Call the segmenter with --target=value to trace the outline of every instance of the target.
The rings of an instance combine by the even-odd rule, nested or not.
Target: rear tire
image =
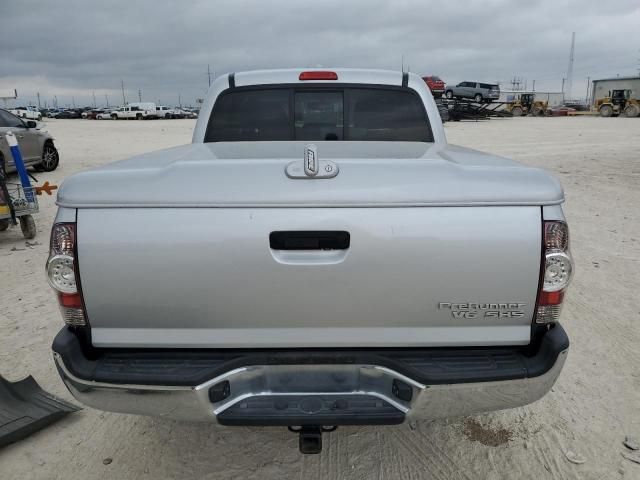
[[[628,104],[624,110],[624,115],[629,118],[633,118],[639,116],[640,114],[640,108],[638,105],[632,104]]]
[[[522,116],[523,112],[523,110],[521,107],[515,106],[517,107],[513,107],[511,111],[512,116],[517,117],[518,117]]]
[[[446,98],[449,99],[453,99],[453,92],[451,90],[447,90],[445,94]]]
[[[612,106],[608,105],[602,105],[599,110],[599,113],[601,117],[611,117],[613,114],[613,110]]]
[[[474,97],[474,102],[479,103],[481,103],[483,100],[483,96],[480,94],[476,94]]]
[[[136,116],[136,120],[142,120],[143,118],[142,114],[137,114]]]
[[[59,154],[57,150],[52,142],[47,142],[44,147],[42,157],[42,161],[36,166],[43,171],[48,172],[54,171],[58,167],[59,163]]]
[[[26,215],[19,217],[19,221],[22,233],[25,239],[32,239],[36,237],[37,231],[35,221],[31,215]]]
[[[111,119],[113,120],[117,120],[118,118],[118,116],[116,115],[111,115]]]

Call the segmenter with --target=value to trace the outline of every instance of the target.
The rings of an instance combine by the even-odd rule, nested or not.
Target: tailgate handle
[[[349,248],[350,244],[350,236],[349,232],[343,231],[274,231],[269,234],[270,248],[274,250],[345,250]]]

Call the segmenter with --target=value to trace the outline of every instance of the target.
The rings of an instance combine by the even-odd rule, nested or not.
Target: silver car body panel
[[[60,206],[76,208],[165,207],[215,207],[422,206],[549,205],[563,203],[564,193],[556,178],[541,169],[523,166],[504,158],[452,145],[414,142],[366,142],[316,142],[319,161],[330,160],[339,166],[339,174],[334,177],[303,181],[287,176],[286,169],[289,162],[302,160],[306,142],[235,142],[186,145],[143,155],[73,175],[65,180],[60,188],[57,201]]]
[[[506,207],[356,208],[317,208],[309,210],[278,208],[177,208],[79,209],[77,215],[78,258],[85,301],[95,346],[180,347],[285,347],[511,345],[528,344],[539,278],[541,234],[540,207]],[[349,231],[351,246],[344,250],[271,250],[269,233],[284,231]]]
[[[375,365],[258,365],[238,368],[194,387],[109,384],[79,379],[69,372],[60,356],[54,352],[54,358],[66,386],[76,399],[88,406],[101,410],[155,416],[179,420],[215,422],[217,416],[230,407],[244,400],[267,395],[303,395],[307,397],[333,395],[346,396],[369,395],[386,401],[405,414],[407,420],[428,420],[446,417],[477,414],[483,412],[523,406],[539,399],[550,390],[562,370],[567,354],[566,350],[561,352],[551,369],[539,376],[514,380],[459,384],[425,385],[388,368]],[[208,389],[221,381],[229,381],[231,396],[214,404],[209,400]],[[389,386],[395,379],[404,382],[412,388],[411,401],[405,401],[389,394]],[[310,379],[317,380],[310,391]]]
[[[192,144],[143,155],[73,175],[59,188],[58,206],[77,211],[78,262],[93,344],[102,347],[283,347],[337,347],[518,345],[529,344],[540,271],[542,205],[560,216],[564,194],[558,181],[543,170],[522,166],[511,160],[447,144],[436,106],[424,80],[409,73],[407,85],[421,96],[432,124],[434,142],[315,142],[318,161],[336,165],[336,176],[304,179],[286,172],[288,165],[302,161],[307,142],[236,142],[202,143],[216,96],[230,87],[227,75],[213,82],[194,132]],[[346,250],[280,251],[270,249],[269,234],[275,231],[323,231],[349,231],[352,245]],[[402,75],[397,72],[339,69],[336,83],[402,85]],[[237,73],[234,78],[236,86],[298,83],[299,69]]]

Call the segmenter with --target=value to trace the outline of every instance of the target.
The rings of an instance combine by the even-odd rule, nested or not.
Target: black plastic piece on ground
[[[42,390],[34,379],[30,376],[18,382],[9,382],[0,375],[0,447],[4,446],[22,439],[56,421],[70,413],[80,409],[76,406],[57,398]]]
[[[394,378],[392,385],[392,394],[396,397],[404,401],[411,401],[413,392],[412,387],[404,382]]]
[[[299,435],[299,449],[302,454],[319,454],[322,450],[322,430],[320,426],[305,426],[301,428]]]
[[[407,348],[325,349],[92,349],[92,356],[88,358],[77,335],[67,328],[63,328],[56,337],[52,347],[62,358],[67,369],[78,378],[114,384],[196,386],[233,369],[253,365],[277,365],[354,364],[377,365],[389,368],[420,383],[431,385],[497,381],[530,378],[544,374],[554,365],[559,354],[569,347],[569,340],[561,325],[556,325],[542,336],[537,347],[533,350],[527,346],[499,347]]]
[[[220,424],[228,426],[282,426],[345,425],[394,425],[402,423],[405,418],[405,414],[389,403],[379,398],[367,395],[266,395],[251,397],[240,401],[218,414],[217,419]]]
[[[216,384],[209,389],[209,398],[212,403],[216,403],[223,400],[229,396],[231,392],[230,385],[229,381],[226,380]]]

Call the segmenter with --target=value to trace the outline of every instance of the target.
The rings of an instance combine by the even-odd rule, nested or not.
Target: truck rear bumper
[[[83,355],[79,339],[70,331],[64,328],[54,340],[53,351],[55,363],[66,386],[76,399],[86,405],[101,410],[195,421],[212,421],[224,425],[341,425],[396,424],[408,419],[428,419],[471,414],[521,406],[537,400],[550,390],[560,373],[567,355],[569,343],[565,331],[558,325],[544,334],[536,353],[526,355],[522,347],[506,348],[435,349],[287,350],[273,351],[111,350],[97,351],[94,360]]]

